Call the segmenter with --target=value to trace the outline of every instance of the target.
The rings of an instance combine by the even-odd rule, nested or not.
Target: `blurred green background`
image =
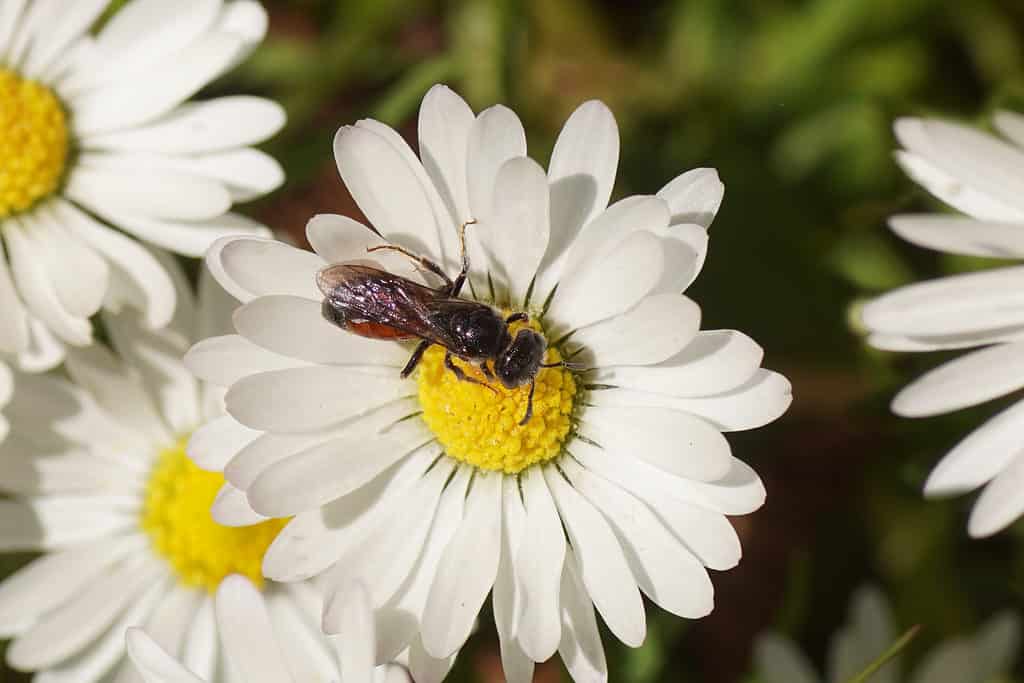
[[[755,635],[772,627],[797,640],[821,669],[829,636],[842,624],[852,590],[870,580],[886,590],[900,626],[924,625],[904,659],[907,666],[942,639],[968,634],[999,608],[1019,609],[1024,586],[1024,526],[980,542],[966,538],[966,513],[973,496],[938,502],[923,502],[919,492],[928,470],[957,439],[1001,406],[991,404],[945,417],[914,421],[891,417],[886,404],[898,387],[940,359],[868,351],[849,322],[858,299],[919,278],[991,264],[914,250],[888,233],[884,221],[895,212],[935,210],[935,204],[900,173],[892,159],[891,120],[901,115],[932,114],[985,123],[996,107],[1024,110],[1024,4],[1019,0],[460,0],[264,0],[271,17],[270,36],[252,58],[206,93],[255,92],[279,100],[289,112],[289,126],[265,147],[284,164],[287,186],[246,210],[301,243],[305,222],[316,212],[357,212],[336,174],[330,141],[339,125],[369,116],[395,126],[414,144],[416,111],[422,94],[436,81],[451,84],[478,110],[499,101],[513,107],[526,123],[531,155],[545,164],[562,120],[584,99],[601,98],[614,110],[621,128],[622,154],[615,195],[653,193],[683,169],[716,166],[726,186],[725,202],[712,227],[709,261],[690,293],[704,308],[704,326],[742,329],[766,348],[766,365],[791,377],[796,398],[789,414],[768,428],[730,438],[738,455],[754,465],[766,481],[769,503],[756,514],[734,520],[744,543],[744,560],[734,571],[714,574],[717,609],[707,619],[689,623],[651,609],[647,643],[635,651],[605,637],[614,683],[753,681],[750,652]],[[501,682],[493,625],[486,615],[449,680],[460,682]],[[539,668],[536,681],[563,681],[560,663]],[[4,669],[0,681],[20,680]]]

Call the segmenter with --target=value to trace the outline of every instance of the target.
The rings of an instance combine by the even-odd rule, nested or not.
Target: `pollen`
[[[56,191],[63,176],[68,154],[68,130],[65,112],[53,91],[35,81],[23,79],[8,69],[0,68],[0,177],[0,219],[23,211]]]
[[[484,386],[459,379],[444,364],[445,349],[433,345],[425,353],[417,369],[418,393],[423,419],[450,457],[481,469],[516,474],[533,465],[548,461],[558,456],[570,431],[577,387],[571,372],[562,367],[544,368],[537,374],[532,417],[525,425],[518,424],[526,414],[529,385],[510,390],[495,379],[487,379],[479,369],[457,359],[453,362],[463,369],[467,376],[488,383]],[[557,363],[562,358],[556,349],[548,349],[545,363]]]
[[[185,454],[185,439],[161,453],[150,476],[146,491],[141,526],[148,534],[157,552],[168,561],[181,583],[213,592],[223,578],[231,574],[242,574],[258,586],[262,586],[261,562],[266,549],[288,520],[275,519],[247,527],[224,527],[211,518],[210,508],[218,491],[224,482],[222,474],[200,470]]]

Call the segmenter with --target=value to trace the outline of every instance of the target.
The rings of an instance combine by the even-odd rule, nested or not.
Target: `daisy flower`
[[[355,638],[322,637],[309,639],[296,638],[287,630],[295,624],[275,619],[260,591],[246,578],[233,574],[223,580],[217,590],[214,605],[217,630],[223,643],[225,666],[247,683],[306,683],[310,681],[339,682],[411,683],[406,671],[398,665],[375,667],[372,612],[365,588],[356,583],[345,590],[344,619],[347,633],[358,634]],[[172,656],[141,628],[130,628],[127,635],[127,650],[133,662],[147,683],[196,683],[212,680],[199,677],[179,659]],[[316,664],[317,669],[311,669],[304,661]]]
[[[870,332],[869,343],[880,349],[918,352],[978,348],[923,375],[902,390],[893,400],[892,411],[906,417],[928,417],[976,405],[1024,388],[1024,311],[1016,297],[1024,278],[1022,266],[1009,266],[975,273],[961,274],[906,286],[878,298],[864,306],[861,319]],[[904,215],[892,217],[890,225],[899,236],[915,244],[944,252],[1004,259],[1024,257],[1024,117],[1004,111],[995,117],[996,126],[1006,140],[959,125],[937,120],[906,119],[896,122],[895,132],[903,148],[896,156],[905,171],[929,192],[964,215]],[[925,496],[947,496],[985,487],[969,517],[969,535],[980,538],[1000,531],[1024,513],[1024,496],[1019,492],[1024,478],[1024,454],[1019,443],[1024,420],[1024,402],[1018,402],[979,427],[951,450],[932,471],[925,484]]]
[[[527,156],[524,129],[513,111],[498,105],[476,115],[451,89],[435,85],[421,103],[418,157],[395,131],[372,119],[342,128],[334,140],[339,173],[376,231],[343,216],[313,217],[306,231],[315,253],[260,238],[222,238],[206,258],[219,282],[245,303],[234,315],[235,334],[205,340],[191,349],[185,362],[198,376],[225,387],[228,414],[197,431],[188,451],[202,467],[223,467],[231,495],[241,491],[255,515],[293,518],[267,551],[264,575],[286,582],[322,575],[327,586],[364,579],[378,613],[378,663],[409,647],[411,674],[418,683],[438,682],[468,635],[490,592],[508,681],[530,681],[534,664],[559,652],[576,681],[604,680],[608,674],[593,607],[620,641],[637,647],[646,636],[642,594],[673,614],[695,618],[712,611],[713,591],[706,568],[728,570],[740,559],[740,543],[726,516],[750,513],[764,502],[764,487],[752,469],[733,456],[722,432],[760,427],[783,413],[790,402],[790,386],[782,376],[759,368],[763,352],[749,337],[734,331],[699,331],[700,308],[680,293],[698,274],[723,189],[713,169],[683,173],[654,196],[632,196],[607,207],[618,163],[618,132],[613,116],[601,102],[586,102],[569,118],[557,141],[547,173]],[[467,382],[445,367],[445,348],[430,346],[409,378],[399,376],[415,344],[359,337],[328,322],[322,311],[329,264],[357,260],[416,278],[408,257],[393,250],[366,251],[387,241],[417,252],[454,276],[460,264],[459,226],[467,226],[470,272],[462,298],[488,304],[488,315],[513,316],[512,335],[529,329],[547,339],[546,366],[536,377],[530,420],[525,420],[532,387],[507,388],[474,365],[453,361]],[[328,603],[323,620],[328,633],[338,630],[338,616]]]
[[[231,504],[215,498],[224,477],[198,469],[183,452],[188,436],[199,423],[222,413],[221,390],[200,385],[181,363],[181,356],[195,337],[218,332],[230,311],[225,294],[207,286],[196,308],[178,271],[178,307],[170,326],[153,332],[133,310],[100,316],[122,360],[102,346],[70,350],[65,364],[72,381],[48,375],[16,373],[14,396],[6,410],[11,431],[0,452],[0,551],[39,552],[43,554],[0,583],[0,637],[13,639],[6,651],[7,662],[16,669],[37,672],[35,681],[88,681],[132,673],[124,657],[124,633],[130,625],[144,625],[166,651],[184,658],[191,669],[209,681],[216,674],[220,658],[210,594],[223,577],[238,572],[263,587],[260,564],[263,552],[285,522],[279,519],[244,528],[224,528],[210,519],[210,509]],[[267,603],[276,620],[287,625],[300,653],[317,636],[322,599],[309,585],[267,586]],[[167,257],[162,264],[174,274],[173,263]],[[319,671],[311,660],[306,667]]]
[[[829,647],[827,677],[818,677],[811,663],[794,642],[782,635],[773,633],[762,635],[755,644],[756,683],[846,683],[862,672],[892,646],[899,635],[895,630],[893,617],[884,595],[873,586],[859,589],[851,600],[848,621],[832,639]],[[954,638],[943,642],[928,653],[909,675],[903,677],[899,657],[892,659],[871,676],[872,683],[897,683],[904,680],[914,683],[990,683],[1000,679],[1013,669],[1020,642],[1020,620],[1012,613],[1002,613],[989,619],[973,637]]]
[[[67,346],[82,347],[92,343],[90,317],[102,307],[117,311],[127,304],[143,311],[148,327],[166,325],[175,307],[174,286],[148,250],[131,238],[188,256],[200,256],[215,238],[229,233],[266,233],[265,228],[229,210],[234,202],[247,200],[276,188],[284,176],[275,160],[249,146],[272,136],[284,123],[284,113],[276,103],[256,97],[234,96],[186,104],[186,100],[246,56],[265,34],[267,19],[261,5],[250,0],[138,0],[125,4],[94,37],[89,32],[109,0],[4,0],[0,5],[0,277],[0,356],[14,355],[24,370],[42,370],[60,364]]]

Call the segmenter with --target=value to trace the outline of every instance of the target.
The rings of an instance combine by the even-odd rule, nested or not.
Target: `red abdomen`
[[[389,340],[406,340],[414,338],[414,336],[396,328],[385,324],[369,321],[364,322],[346,322],[345,327],[348,331],[361,336],[374,339]]]

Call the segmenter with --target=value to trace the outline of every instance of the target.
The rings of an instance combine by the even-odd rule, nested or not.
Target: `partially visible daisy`
[[[406,670],[398,665],[374,666],[373,616],[366,590],[360,583],[346,587],[343,599],[345,632],[356,634],[351,640],[336,636],[298,637],[290,631],[296,625],[273,618],[265,599],[249,580],[234,574],[223,580],[217,590],[215,601],[216,627],[223,645],[225,665],[234,674],[233,679],[253,683],[312,683],[411,683]],[[180,657],[172,656],[141,628],[130,628],[127,635],[128,654],[147,683],[187,683],[214,680],[196,675]],[[286,656],[298,647],[294,654],[317,663],[320,670],[313,671],[309,667],[295,668],[296,656]]]
[[[144,312],[146,325],[157,328],[168,323],[175,308],[174,286],[149,251],[131,238],[189,256],[200,256],[213,240],[228,233],[266,233],[263,227],[229,209],[233,205],[275,189],[284,179],[276,160],[249,146],[269,138],[284,124],[284,113],[277,103],[257,97],[232,96],[188,104],[187,99],[242,60],[264,35],[268,19],[260,4],[251,0],[135,0],[120,8],[96,36],[88,33],[109,0],[4,0],[0,5],[0,355],[13,354],[25,371],[43,370],[61,362],[66,346],[83,347],[93,340],[89,318],[103,306],[115,312],[127,304]]]
[[[861,319],[871,333],[868,342],[880,349],[920,352],[980,347],[927,373],[903,389],[892,402],[893,412],[906,417],[928,417],[976,405],[1024,388],[1024,266],[1009,266],[976,273],[955,275],[904,287],[866,304]],[[910,176],[938,198],[966,215],[902,215],[891,218],[891,227],[898,235],[920,246],[951,253],[1005,259],[1024,257],[1024,116],[1001,111],[994,121],[1006,140],[963,126],[936,120],[906,119],[896,122],[895,132],[903,148],[896,157]],[[1024,425],[1024,402],[1018,402],[975,430],[944,457],[925,482],[926,496],[946,496],[985,487],[970,515],[968,530],[973,537],[989,536],[1005,528],[1024,512],[1024,450],[1020,438]]]
[[[318,632],[321,596],[308,585],[269,586],[261,580],[260,563],[264,551],[285,520],[276,520],[241,529],[221,527],[210,518],[210,509],[232,509],[231,495],[216,497],[224,477],[198,469],[185,455],[184,445],[195,426],[222,413],[221,391],[198,383],[180,362],[182,353],[197,336],[219,332],[231,311],[227,298],[208,278],[198,308],[179,274],[178,308],[170,327],[151,332],[136,313],[102,314],[102,321],[123,361],[102,346],[70,350],[66,365],[72,381],[48,375],[16,374],[14,396],[6,410],[11,432],[0,448],[0,520],[0,551],[35,551],[43,554],[0,583],[0,637],[13,639],[6,651],[7,662],[16,669],[37,672],[36,681],[97,681],[108,675],[132,674],[124,658],[124,632],[130,625],[143,625],[168,652],[184,658],[192,670],[206,679],[218,678],[220,657],[210,595],[224,576],[239,572],[265,588],[270,611],[293,635],[295,651],[302,655]],[[322,661],[303,656],[294,659],[313,675],[323,671]],[[237,450],[238,443],[224,444],[225,456]]]
[[[898,636],[894,626],[891,611],[883,594],[872,586],[859,589],[851,601],[848,623],[831,639],[826,676],[818,676],[812,664],[793,641],[779,634],[770,633],[760,636],[755,647],[755,682],[763,683],[846,683],[862,672],[891,647]],[[1018,617],[1010,613],[1002,613],[989,619],[973,637],[961,637],[945,641],[928,653],[912,672],[904,677],[899,656],[892,659],[871,676],[871,683],[897,683],[904,680],[914,683],[996,683],[1012,670],[1019,650],[1021,625]]]
[[[200,376],[225,387],[229,415],[197,431],[188,451],[204,467],[222,467],[233,492],[242,491],[255,513],[269,517],[294,516],[264,557],[264,574],[285,582],[323,575],[328,586],[364,579],[377,609],[378,663],[409,647],[411,674],[418,683],[440,681],[466,637],[491,591],[507,680],[531,681],[533,666],[559,652],[576,681],[605,680],[608,674],[594,607],[621,642],[638,647],[647,632],[642,594],[673,614],[696,619],[711,612],[714,592],[706,569],[727,570],[740,560],[740,541],[725,515],[745,515],[762,505],[765,491],[755,471],[733,456],[722,432],[758,427],[780,416],[790,403],[790,385],[782,376],[760,368],[762,350],[752,339],[736,331],[699,331],[700,308],[682,294],[704,263],[708,226],[722,198],[723,186],[710,168],[686,172],[653,196],[632,196],[607,207],[616,173],[619,145],[615,119],[604,104],[588,101],[571,116],[558,138],[547,173],[527,156],[524,129],[513,111],[498,105],[477,115],[451,90],[438,85],[425,96],[419,115],[420,157],[389,127],[368,119],[340,129],[334,147],[341,177],[378,232],[342,216],[316,216],[307,227],[314,254],[268,240],[224,238],[206,258],[221,283],[246,303],[233,316],[237,334],[207,340],[192,348],[185,362]],[[532,418],[523,425],[531,388],[464,382],[444,366],[444,348],[430,347],[409,379],[398,376],[415,344],[366,339],[337,328],[324,318],[317,274],[329,264],[373,257],[389,270],[416,278],[406,258],[392,251],[366,252],[385,238],[423,254],[454,275],[460,262],[459,227],[469,221],[471,275],[462,297],[488,303],[503,315],[526,313],[530,320],[513,323],[513,333],[528,328],[546,335],[548,363],[570,357],[582,370],[548,366],[537,375]],[[487,382],[479,368],[455,360],[462,373]],[[340,626],[329,604],[323,623],[330,633]],[[223,445],[247,441],[255,431],[260,434],[227,458]]]

